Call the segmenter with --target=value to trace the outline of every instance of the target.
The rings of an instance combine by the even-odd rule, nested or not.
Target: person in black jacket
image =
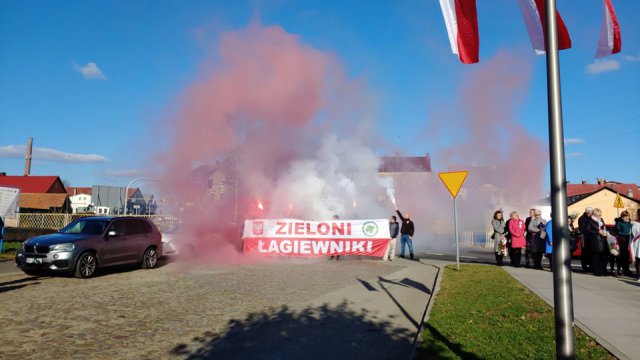
[[[594,275],[599,276],[606,274],[606,266],[609,253],[608,244],[606,238],[607,234],[604,222],[601,218],[601,211],[597,208],[593,210],[593,214],[587,224],[585,237],[591,251],[592,257],[592,263],[591,263]]]
[[[388,245],[384,256],[382,260],[385,261],[393,261],[395,254],[396,248],[397,238],[399,234],[399,225],[396,216],[391,216],[389,224],[390,237],[390,241]]]
[[[529,216],[525,220],[525,227],[526,231],[525,238],[525,268],[529,268],[531,264],[533,264],[532,240],[534,234],[528,230],[529,225],[534,216],[535,209],[529,209]]]
[[[592,264],[592,260],[591,247],[589,242],[591,237],[587,236],[587,227],[590,221],[593,214],[593,207],[586,207],[584,213],[579,217],[578,222],[578,228],[579,234],[582,238],[581,247],[581,263],[582,267],[585,272],[593,272]]]
[[[404,259],[405,248],[405,244],[408,245],[409,250],[411,259],[414,259],[414,253],[413,249],[412,238],[414,234],[414,223],[410,218],[410,214],[407,213],[404,217],[401,212],[396,208],[397,213],[402,222],[400,231],[401,235],[401,253],[400,257]]]

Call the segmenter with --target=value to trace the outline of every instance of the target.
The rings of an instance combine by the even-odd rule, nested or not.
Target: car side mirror
[[[107,238],[115,237],[117,234],[115,230],[110,230],[107,234]]]

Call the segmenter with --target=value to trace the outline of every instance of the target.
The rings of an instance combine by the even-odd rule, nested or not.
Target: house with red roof
[[[25,213],[67,213],[70,209],[70,205],[67,192],[61,180],[58,176],[16,176],[0,174],[0,186],[16,188],[20,189],[20,198],[18,204],[19,211]]]
[[[607,181],[599,178],[596,184],[590,184],[584,181],[579,184],[575,184],[567,183],[567,194],[568,214],[574,213],[579,215],[583,213],[586,207],[598,208],[602,210],[603,218],[607,224],[613,224],[615,219],[621,211],[626,210],[630,212],[634,216],[640,205],[640,189],[637,184],[629,183],[621,183],[613,181]],[[619,208],[613,206],[619,194],[623,207]]]

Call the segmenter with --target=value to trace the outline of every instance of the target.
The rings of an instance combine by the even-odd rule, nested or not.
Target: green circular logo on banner
[[[371,237],[375,236],[378,232],[378,227],[376,223],[371,221],[366,221],[363,225],[362,231],[366,236]]]

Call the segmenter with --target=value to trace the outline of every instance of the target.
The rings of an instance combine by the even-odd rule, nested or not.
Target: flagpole
[[[552,207],[553,271],[556,348],[556,359],[576,359],[575,342],[573,326],[574,319],[573,308],[572,281],[568,231],[565,162],[563,136],[563,126],[559,64],[558,33],[555,0],[546,0],[546,48],[549,131],[551,203]]]

